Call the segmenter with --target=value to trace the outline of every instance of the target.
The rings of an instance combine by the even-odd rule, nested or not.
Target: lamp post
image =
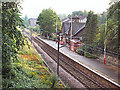
[[[58,32],[58,38],[57,35],[57,17],[56,20],[56,41],[57,39],[56,43],[56,45],[58,40],[58,44],[57,57],[57,74],[59,77],[59,44],[60,38],[60,34]]]
[[[57,36],[58,41],[58,45],[57,56],[57,74],[59,77],[59,45],[60,37],[60,33],[58,33],[58,38]]]
[[[106,37],[107,25],[107,17],[108,11],[107,9],[106,17],[105,30],[105,34],[104,47],[104,65],[106,61]]]
[[[57,74],[59,77],[59,43],[60,39],[60,35],[59,32],[57,37],[57,17],[56,19],[56,46],[57,48],[57,43],[58,41],[58,46],[57,50],[58,48],[57,53]]]

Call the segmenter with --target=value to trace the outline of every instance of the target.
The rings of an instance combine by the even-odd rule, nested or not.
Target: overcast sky
[[[103,11],[107,11],[105,10],[109,8],[109,6],[110,0],[24,0],[22,3],[23,10],[20,12],[24,13],[22,14],[23,18],[26,14],[29,18],[36,18],[39,14],[44,9],[52,8],[57,14],[67,14],[67,15],[72,13],[73,11],[77,11],[82,10],[82,11],[86,10],[89,11],[91,10],[95,12],[96,13],[102,13]]]

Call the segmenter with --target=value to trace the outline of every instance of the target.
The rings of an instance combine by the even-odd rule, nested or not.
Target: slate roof
[[[69,22],[71,20],[68,18],[64,19],[61,21],[64,23],[65,22]]]
[[[73,24],[72,22],[72,34],[73,36],[79,32],[84,26],[85,28],[85,23],[74,22]]]
[[[70,27],[70,23],[64,23],[64,33],[67,34],[69,33]]]
[[[74,35],[74,36],[79,33],[79,32],[85,28],[85,24],[80,28],[79,29]]]
[[[62,19],[63,23],[64,33],[67,34],[68,34],[70,26],[70,20],[71,19],[67,18],[63,20]]]
[[[72,22],[72,35],[74,36],[79,33],[79,32],[85,28],[85,23],[76,22]],[[62,28],[64,28],[64,34],[69,34],[71,29],[71,19],[69,18],[65,18],[67,19],[61,20],[63,21],[63,25]],[[75,16],[71,18],[75,19],[73,18],[82,20],[85,18],[86,18],[86,16]]]

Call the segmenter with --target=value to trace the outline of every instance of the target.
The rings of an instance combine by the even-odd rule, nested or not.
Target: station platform
[[[112,65],[107,65],[95,59],[90,59],[85,57],[73,52],[66,47],[62,47],[61,49],[60,47],[60,52],[62,52],[66,54],[71,58],[73,58],[79,62],[83,64],[96,72],[100,74],[106,78],[107,78],[114,82],[118,84],[120,84],[120,79],[119,81],[120,77],[119,75],[120,75],[119,71],[120,73],[120,69],[119,69],[116,67],[110,66]],[[55,41],[47,40],[48,39],[43,39],[45,42],[57,49],[57,45]],[[60,46],[61,48],[61,45]]]

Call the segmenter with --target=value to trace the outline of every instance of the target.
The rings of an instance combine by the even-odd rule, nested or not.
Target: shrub
[[[49,38],[54,41],[56,40],[56,36],[54,35],[53,35]]]
[[[90,49],[92,48],[87,47],[83,45],[84,46],[81,46],[78,50],[77,48],[77,53],[84,56],[88,58],[96,58],[94,55],[92,50]]]
[[[77,53],[84,56],[84,51],[83,53],[82,49],[78,48],[80,49],[77,49]]]
[[[51,84],[51,88],[54,88],[56,85],[58,81],[58,78],[56,74],[54,74],[50,76],[49,81]]]

